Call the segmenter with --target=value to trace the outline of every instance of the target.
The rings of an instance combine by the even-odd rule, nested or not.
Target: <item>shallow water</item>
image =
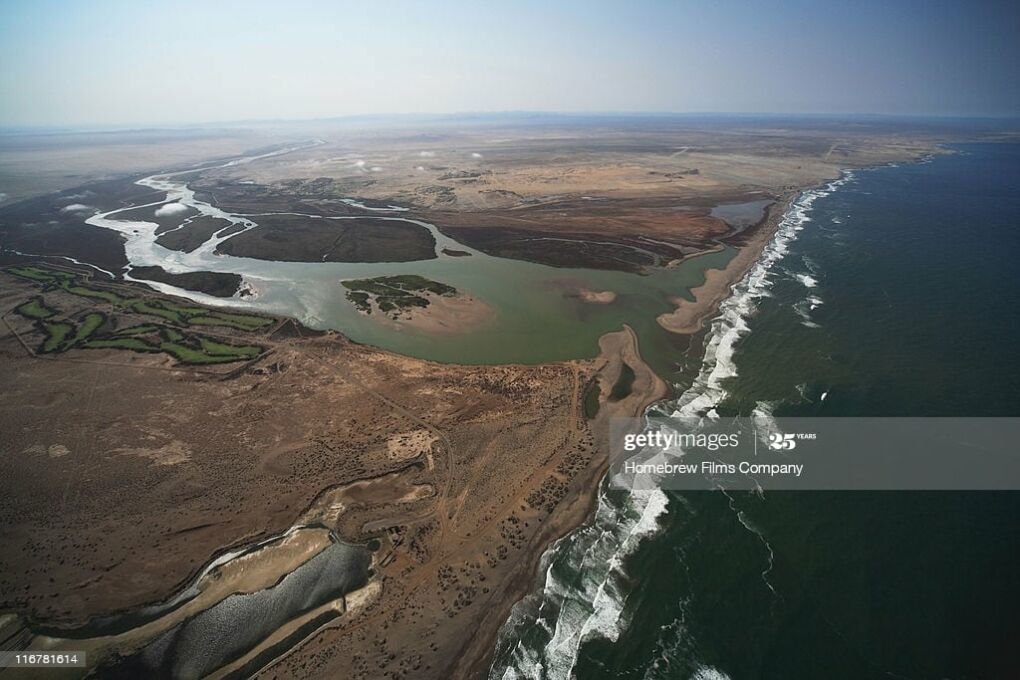
[[[656,368],[667,370],[675,355],[674,342],[655,322],[656,316],[673,308],[668,298],[679,295],[690,298],[689,290],[703,283],[705,268],[724,267],[733,254],[732,249],[706,254],[671,268],[659,268],[646,275],[577,268],[557,268],[522,261],[489,256],[446,237],[429,223],[401,217],[399,207],[374,208],[370,219],[409,221],[427,228],[436,239],[436,259],[404,263],[274,262],[216,254],[215,248],[225,237],[215,236],[192,253],[172,251],[155,244],[156,222],[119,220],[120,209],[88,218],[90,224],[116,230],[125,235],[127,256],[132,266],[161,266],[172,273],[200,270],[238,273],[259,292],[255,299],[221,299],[146,281],[152,287],[211,305],[228,305],[295,317],[312,328],[339,330],[353,340],[416,357],[457,363],[533,363],[595,356],[598,337],[629,323],[642,339],[642,349]],[[432,334],[412,329],[399,329],[357,311],[345,296],[340,280],[398,274],[416,274],[447,283],[495,308],[495,318],[477,328],[454,334]],[[154,210],[162,203],[175,200],[202,213],[251,229],[257,224],[259,216],[228,213],[197,199],[186,183],[187,172],[146,177],[137,183],[168,192],[167,200],[149,205]],[[589,303],[577,298],[578,288],[618,293],[615,302],[608,304]],[[470,252],[470,256],[453,257],[443,253],[444,248]],[[258,156],[244,162],[258,162]]]
[[[101,671],[101,677],[202,677],[249,651],[287,622],[300,615],[363,586],[369,577],[370,554],[364,547],[334,541],[331,545],[285,576],[273,587],[253,593],[231,595],[154,639],[137,653],[109,665]]]
[[[759,222],[764,216],[766,207],[775,202],[770,199],[759,200],[730,204],[724,204],[714,207],[709,215],[719,218],[738,231],[742,230]]]

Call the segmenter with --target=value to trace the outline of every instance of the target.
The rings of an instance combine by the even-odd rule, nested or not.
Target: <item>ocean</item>
[[[636,679],[854,678],[967,679],[1020,677],[1020,492],[907,492],[631,493],[603,490],[595,518],[547,551],[536,591],[516,606],[500,637],[490,678],[619,678]],[[691,373],[676,376],[678,398],[653,407],[665,413],[798,416],[1020,416],[1020,144],[960,144],[923,162],[847,172],[838,180],[800,196],[758,264],[738,286],[698,345],[701,361],[686,357]]]

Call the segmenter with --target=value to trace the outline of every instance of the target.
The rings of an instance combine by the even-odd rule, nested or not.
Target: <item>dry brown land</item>
[[[427,292],[420,293],[430,302],[427,307],[411,307],[400,311],[395,318],[387,316],[376,307],[376,315],[385,319],[384,323],[391,325],[398,329],[408,328],[428,333],[437,333],[444,334],[468,332],[484,325],[495,316],[496,310],[481,300],[464,294],[445,296]]]
[[[481,668],[509,608],[528,589],[542,550],[586,517],[607,458],[601,435],[611,414],[633,415],[666,393],[666,386],[641,361],[630,329],[605,336],[598,359],[540,366],[467,367],[435,364],[356,345],[335,334],[306,337],[294,332],[270,331],[258,340],[273,351],[239,370],[206,372],[173,366],[166,357],[109,350],[71,350],[54,358],[32,357],[13,330],[22,322],[7,315],[0,330],[0,410],[5,434],[0,455],[1,572],[0,601],[30,622],[67,626],[167,598],[224,547],[244,545],[312,518],[325,523],[351,542],[379,539],[370,586],[345,597],[344,614],[263,674],[267,677],[378,677],[392,670],[406,677],[450,678]],[[303,543],[244,576],[222,576],[234,586],[208,589],[197,607],[265,584],[270,575],[313,555],[316,547]],[[1,302],[5,311],[36,295],[38,288],[4,273]],[[619,401],[606,401],[624,362],[638,373],[631,394]],[[594,380],[604,403],[595,421],[584,420],[580,395]],[[143,630],[116,642],[89,642],[90,649],[128,651],[142,643]],[[60,643],[36,637],[35,647],[61,647]]]
[[[731,227],[710,213],[714,205],[785,197],[792,192],[838,176],[842,169],[915,158],[931,151],[947,135],[880,125],[816,125],[788,126],[736,122],[732,126],[698,125],[680,120],[601,124],[496,126],[458,131],[445,126],[426,134],[395,131],[368,131],[341,137],[323,129],[324,145],[252,164],[209,171],[195,184],[225,206],[238,209],[277,203],[288,193],[299,198],[305,210],[349,210],[337,199],[351,196],[379,205],[400,204],[462,242],[490,254],[562,266],[584,266],[638,271],[709,250],[731,235]]]
[[[97,180],[152,171],[156,168],[182,167],[220,157],[226,158],[263,145],[281,142],[279,137],[236,128],[216,130],[158,130],[28,133],[11,133],[0,136],[0,191],[5,195],[0,204],[74,187]]]

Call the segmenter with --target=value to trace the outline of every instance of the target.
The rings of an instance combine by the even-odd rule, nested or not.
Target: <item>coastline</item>
[[[675,311],[664,313],[657,317],[658,324],[671,333],[686,335],[697,333],[703,329],[706,321],[718,312],[720,305],[731,295],[733,286],[741,280],[760,258],[765,248],[774,236],[779,225],[800,193],[809,189],[803,189],[785,195],[769,207],[767,216],[756,226],[740,234],[739,250],[723,269],[712,268],[705,271],[705,282],[691,291],[694,301],[676,296],[670,300],[676,307]]]
[[[536,536],[535,551],[528,555],[528,569],[505,588],[498,610],[502,617],[493,631],[487,620],[481,624],[475,643],[465,648],[464,655],[469,658],[453,668],[458,671],[452,677],[474,678],[489,678],[503,626],[509,622],[514,607],[532,593],[541,592],[547,576],[537,571],[545,555],[555,550],[557,542],[596,521],[595,512],[601,498],[601,483],[608,465],[608,456],[589,467],[586,485],[580,496],[567,510],[570,514],[560,513],[549,529],[539,536],[548,537],[544,547]],[[657,321],[669,332],[691,335],[702,330],[707,320],[720,312],[721,305],[734,293],[735,287],[763,257],[768,246],[776,236],[780,226],[791,213],[798,198],[817,186],[823,186],[833,180],[828,179],[818,185],[799,188],[784,195],[771,206],[767,215],[758,225],[740,234],[740,250],[724,269],[707,269],[705,283],[692,291],[695,301],[679,300],[677,310],[660,316]],[[649,407],[667,397],[664,393],[660,398],[649,401],[636,415],[642,416]]]
[[[603,444],[589,465],[572,481],[570,498],[543,526],[542,530],[534,535],[522,560],[524,564],[492,599],[495,604],[477,625],[477,633],[462,649],[449,667],[449,678],[487,678],[500,631],[517,603],[534,589],[537,571],[543,557],[557,542],[591,520],[598,501],[601,482],[609,466],[609,451]],[[618,417],[637,417],[644,413],[648,407],[668,396],[670,386],[646,364],[641,357],[637,334],[626,324],[623,330],[604,334],[600,339],[599,367],[596,379],[601,395],[599,412],[589,423],[597,442],[608,440],[609,420]],[[636,373],[632,393],[615,403],[606,401],[624,363]],[[582,404],[577,404],[578,411],[582,411]]]

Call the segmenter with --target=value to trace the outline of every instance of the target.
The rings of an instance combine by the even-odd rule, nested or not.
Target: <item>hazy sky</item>
[[[169,2],[62,2],[2,0],[0,4],[0,125],[144,124],[343,116],[353,114],[527,110],[604,111],[887,113],[957,115],[1020,115],[1020,2],[859,0],[854,2],[729,2],[722,0],[540,2],[319,1]]]

